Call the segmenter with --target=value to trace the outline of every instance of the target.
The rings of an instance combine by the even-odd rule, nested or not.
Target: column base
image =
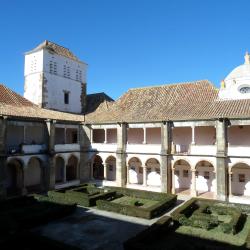
[[[194,190],[191,190],[190,195],[193,197],[197,197],[198,196],[198,192]]]

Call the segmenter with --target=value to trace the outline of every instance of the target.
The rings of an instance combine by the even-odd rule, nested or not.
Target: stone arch
[[[66,167],[66,181],[70,181],[75,180],[78,178],[78,163],[79,161],[77,157],[73,154],[68,158],[68,161]]]
[[[103,180],[104,178],[104,168],[103,161],[101,157],[102,156],[96,155],[95,154],[93,161],[93,178],[99,180]]]
[[[44,170],[42,166],[43,164],[40,158],[36,157],[31,157],[28,162],[26,168],[24,172],[25,186],[27,189],[27,190],[32,192],[35,191],[39,191],[44,188]]]
[[[213,165],[210,161],[205,160],[201,160],[195,165],[196,175],[196,189],[200,194],[208,192],[215,192],[216,190],[216,180],[215,169]]]
[[[143,184],[143,172],[142,161],[137,157],[133,157],[129,159],[128,164],[128,173],[129,183],[134,184]]]
[[[191,166],[187,160],[182,159],[178,159],[173,165],[172,178],[173,176],[173,183],[172,185],[174,190],[172,191],[175,193],[177,193],[185,191],[191,189],[192,175],[191,170],[192,172]]]
[[[22,191],[24,187],[24,182],[23,161],[17,158],[13,158],[7,161],[6,170],[6,184],[7,194],[10,195],[22,194]]]
[[[247,163],[239,162],[238,162],[231,167],[231,177],[229,181],[231,182],[231,194],[237,196],[250,196],[250,167]]]
[[[116,180],[116,159],[115,157],[111,155],[112,156],[107,157],[106,162],[105,160],[106,168],[106,172],[107,180],[114,181]]]
[[[59,156],[58,155],[55,159],[55,181],[56,183],[60,183],[65,181],[65,161],[63,157]]]
[[[160,186],[161,184],[160,164],[156,158],[149,158],[148,160],[147,158],[146,164],[145,162],[147,177],[147,185],[154,186]]]

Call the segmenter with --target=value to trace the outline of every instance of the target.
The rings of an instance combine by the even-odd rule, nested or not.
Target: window
[[[68,65],[67,70],[67,78],[70,78],[70,67]]]
[[[239,182],[240,182],[244,183],[245,181],[245,174],[239,174]]]
[[[68,92],[64,92],[64,102],[65,104],[69,104],[69,93]]]
[[[64,65],[63,68],[63,76],[66,77],[67,77],[66,69],[66,65]]]
[[[190,171],[186,170],[183,170],[183,177],[189,177],[189,173],[188,172]]]
[[[208,180],[210,177],[210,175],[208,171],[205,171],[204,174],[204,178]]]
[[[77,143],[77,131],[73,131],[72,134],[72,143]]]

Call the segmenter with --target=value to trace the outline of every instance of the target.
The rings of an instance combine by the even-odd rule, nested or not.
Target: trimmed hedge
[[[231,218],[230,222],[225,223],[221,223],[219,226],[221,230],[225,233],[229,234],[230,233],[236,234],[240,225],[239,225],[241,221],[241,217],[243,217],[243,215],[241,211],[231,207],[229,208],[225,207],[217,206],[214,205],[209,208],[213,214],[213,212],[215,212],[220,215],[230,215],[231,217]]]
[[[116,191],[116,196],[112,197],[115,199],[123,195],[131,197],[154,200],[159,202],[151,207],[146,208],[129,205],[125,205],[117,203],[111,202],[112,199],[108,200],[98,200],[96,203],[98,209],[114,212],[126,215],[131,216],[139,217],[149,219],[153,218],[160,214],[176,203],[177,197],[176,195],[158,193],[154,192],[143,191],[131,189],[121,188],[112,187],[112,188],[108,187],[109,190]]]
[[[115,192],[102,189],[93,186],[89,186],[88,185],[84,186],[81,186],[73,188],[70,189],[70,188],[52,191],[48,191],[48,196],[51,200],[52,201],[64,204],[76,204],[87,207],[91,206],[95,206],[97,200],[107,199],[115,195]]]
[[[147,249],[148,244],[152,244],[151,243],[156,241],[161,237],[167,235],[167,234],[172,228],[172,218],[168,216],[164,216],[161,218],[149,227],[143,231],[137,234],[136,236],[129,239],[123,243],[124,249],[127,250],[142,250]]]

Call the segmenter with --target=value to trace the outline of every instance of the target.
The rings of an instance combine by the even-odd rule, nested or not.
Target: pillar
[[[233,175],[232,171],[229,171],[229,178],[228,182],[229,188],[229,197],[232,196],[232,179]]]
[[[116,180],[117,186],[122,187],[124,187],[126,184],[126,153],[127,133],[127,124],[125,123],[118,123],[117,126],[117,142],[116,161]]]
[[[92,165],[90,160],[91,156],[89,152],[89,151],[91,144],[92,136],[93,132],[91,129],[90,125],[86,124],[81,124],[79,129],[80,131],[80,162],[79,166],[80,170],[80,181],[83,182],[89,181],[89,180],[93,178],[93,172]]]
[[[127,172],[127,184],[130,184],[129,175],[129,166],[130,165],[126,166]]]
[[[53,190],[55,187],[55,163],[54,158],[55,152],[54,148],[55,144],[55,125],[56,121],[54,120],[47,120],[46,123],[48,137],[47,144],[49,158],[48,159],[48,166],[46,170],[46,189],[51,190]]]
[[[172,194],[175,194],[176,190],[175,192],[175,170],[173,167],[172,172]]]
[[[191,196],[195,197],[197,196],[196,183],[196,170],[194,169],[191,170],[192,175],[191,186]]]
[[[106,144],[107,142],[107,128],[104,129],[105,135],[104,143]]]
[[[6,136],[7,138],[7,117],[1,117],[0,120],[0,199],[5,197],[7,193],[7,191],[4,184],[5,183],[6,173],[7,151]]]
[[[147,186],[147,168],[145,165],[143,168],[143,186]]]
[[[108,165],[109,167],[108,163],[105,163],[104,166],[104,180],[107,180],[107,177]]]
[[[160,159],[161,169],[161,191],[170,193],[171,191],[171,143],[171,139],[172,135],[171,130],[171,123],[169,122],[163,122],[161,125],[161,155]]]
[[[224,119],[220,119],[216,121],[216,144],[217,148],[216,163],[216,175],[217,191],[216,198],[219,200],[226,201],[228,197],[228,180],[227,159],[227,145],[226,147],[227,139],[227,127],[226,120]]]
[[[192,125],[192,140],[191,144],[194,145],[195,145],[195,127],[196,126]]]
[[[67,181],[66,177],[67,175],[67,164],[64,160],[64,165],[63,178],[63,183],[66,183]]]
[[[143,130],[143,144],[147,144],[146,133],[146,127],[144,127]]]

